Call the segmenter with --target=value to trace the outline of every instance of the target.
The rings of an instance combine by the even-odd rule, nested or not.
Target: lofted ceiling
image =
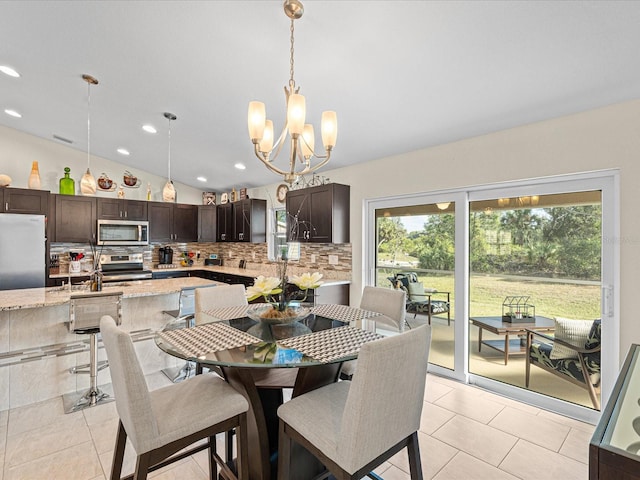
[[[303,0],[306,14],[296,22],[295,78],[307,100],[307,122],[314,123],[318,138],[321,111],[337,110],[339,134],[331,162],[325,169],[335,168],[496,131],[640,97],[640,63],[637,59],[640,42],[640,2],[614,1],[399,1]],[[166,176],[168,149],[166,111],[178,116],[171,126],[172,179],[200,189],[218,191],[276,183],[279,179],[255,159],[245,124],[249,100],[264,101],[278,131],[282,127],[285,110],[283,88],[289,79],[289,22],[279,1],[8,1],[0,1],[0,64],[14,67],[22,76],[16,79],[0,74],[0,124],[47,139],[57,136],[73,141],[72,148],[87,151],[87,85],[80,77],[87,72],[101,82],[91,90],[91,154]],[[8,108],[21,112],[23,118],[13,118],[1,112]],[[157,135],[142,132],[142,124],[156,125]],[[115,152],[121,146],[132,152],[127,158]],[[238,161],[248,166],[243,172],[233,167]],[[195,180],[199,175],[208,178],[206,184]]]

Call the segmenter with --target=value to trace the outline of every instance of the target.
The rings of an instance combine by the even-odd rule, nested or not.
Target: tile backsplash
[[[151,244],[147,246],[111,247],[98,248],[95,254],[116,254],[143,253],[144,267],[148,269],[155,268],[159,261],[159,247],[170,246],[174,250],[173,263],[178,266],[183,252],[200,252],[200,257],[193,255],[194,267],[203,266],[205,260],[211,254],[215,254],[222,259],[225,266],[238,267],[241,260],[245,260],[247,270],[274,263],[268,260],[267,249],[267,243],[189,243]],[[328,274],[332,273],[350,277],[352,266],[352,253],[351,244],[323,244],[301,243],[300,260],[290,262],[291,267],[302,270],[320,270]],[[59,270],[60,274],[67,274],[69,266],[69,251],[85,253],[81,263],[83,272],[90,272],[93,259],[92,250],[90,244],[64,243],[52,243],[50,247],[50,255],[58,255],[60,266]]]

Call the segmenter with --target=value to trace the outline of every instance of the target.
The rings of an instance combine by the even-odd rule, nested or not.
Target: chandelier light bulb
[[[263,138],[265,127],[266,111],[264,102],[253,101],[249,103],[248,116],[248,122],[249,136],[254,143]]]
[[[330,150],[335,146],[337,138],[337,116],[335,111],[326,111],[322,113],[321,127],[321,131],[323,142],[325,149]]]
[[[292,136],[302,134],[304,130],[306,111],[306,104],[304,96],[300,94],[290,94],[288,102],[287,115],[287,120],[289,131]]]
[[[305,124],[303,132],[301,142],[303,155],[307,160],[314,154],[315,140],[314,130],[313,125],[309,124]]]
[[[263,134],[259,143],[259,151],[265,153],[269,153],[273,148],[274,139],[273,122],[270,120],[265,120],[264,125]]]

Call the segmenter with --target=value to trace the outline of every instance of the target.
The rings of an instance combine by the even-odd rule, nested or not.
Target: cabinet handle
[[[9,204],[7,201],[5,204],[5,210],[8,211],[9,211]]]
[[[124,217],[127,218],[128,217],[128,213],[126,210],[124,213]]]

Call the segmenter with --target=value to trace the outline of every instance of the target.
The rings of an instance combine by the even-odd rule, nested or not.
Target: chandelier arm
[[[255,147],[254,152],[257,158],[271,171],[280,175],[284,175],[288,173],[289,173],[273,165],[269,159],[264,157],[263,156],[262,152],[259,151],[259,149],[258,145],[255,145]]]
[[[271,161],[275,161],[277,159],[280,152],[281,151],[284,144],[284,139],[286,138],[287,130],[287,124],[286,123],[279,137],[270,151],[271,152],[267,152],[271,158],[270,162]],[[272,157],[271,155],[275,150],[275,153]]]

